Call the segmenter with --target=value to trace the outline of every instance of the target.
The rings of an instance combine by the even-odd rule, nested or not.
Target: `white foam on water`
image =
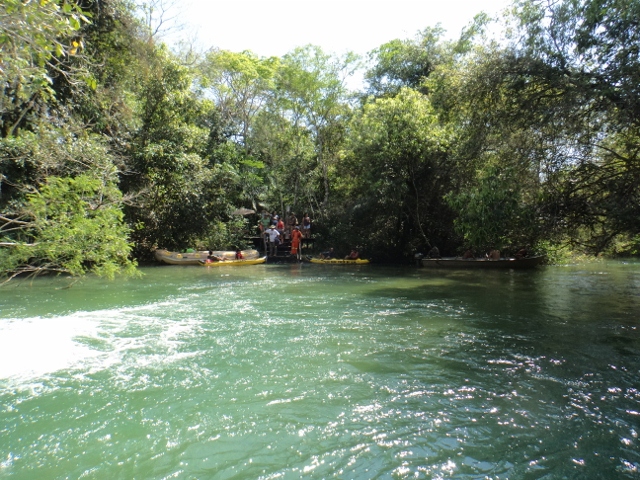
[[[35,318],[0,320],[0,380],[15,377],[24,379],[42,376],[71,366],[87,358],[96,356],[100,353],[73,339],[79,336],[97,337],[97,323],[77,315],[63,317],[49,318]]]
[[[176,321],[166,315],[176,302],[171,301],[140,306],[89,312],[82,311],[62,316],[0,319],[0,381],[8,381],[14,386],[28,383],[59,371],[80,370],[86,373],[99,371],[121,363],[128,352],[140,350],[147,346],[161,347],[162,355],[144,355],[135,362],[141,364],[158,362],[166,364],[185,356],[176,350],[181,337],[188,333],[195,319]],[[135,332],[128,330],[143,323],[145,328]]]

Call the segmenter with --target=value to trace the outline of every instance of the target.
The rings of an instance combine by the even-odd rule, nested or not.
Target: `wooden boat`
[[[521,258],[501,258],[497,260],[493,260],[481,258],[477,259],[464,259],[460,257],[426,258],[421,259],[422,266],[429,268],[445,268],[468,269],[478,268],[481,269],[524,269],[533,268],[542,263],[546,257],[545,255],[534,256]]]
[[[181,252],[173,252],[162,249],[157,249],[155,252],[155,256],[156,260],[173,265],[199,265],[206,260],[209,254],[209,251]],[[225,261],[230,260],[235,260],[236,251],[213,251],[213,255],[224,259]],[[260,258],[260,253],[256,250],[253,249],[249,250],[243,250],[242,253],[245,260],[254,260]]]
[[[313,258],[308,258],[311,263],[319,264],[336,265],[361,265],[370,263],[368,259],[358,259],[354,260],[344,259],[327,259]]]
[[[262,264],[266,262],[267,258],[268,257],[264,256],[259,258],[253,259],[237,259],[218,261],[213,262],[205,260],[199,264],[208,267],[231,266],[242,266]]]

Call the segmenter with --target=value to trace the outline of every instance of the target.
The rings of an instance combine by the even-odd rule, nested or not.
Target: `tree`
[[[202,154],[207,143],[207,132],[194,124],[196,117],[201,114],[200,105],[190,90],[192,76],[163,50],[159,50],[153,69],[145,80],[140,97],[140,113],[141,127],[133,135],[133,143],[131,148],[132,160],[129,165],[130,171],[123,176],[122,189],[136,200],[126,209],[129,222],[136,227],[133,234],[141,255],[159,246],[166,248],[182,247],[206,226],[206,205],[199,200],[204,197],[203,187],[208,178]]]
[[[0,5],[0,135],[4,137],[13,135],[20,126],[24,124],[29,115],[33,115],[45,109],[46,104],[53,98],[52,81],[52,74],[64,75],[71,82],[78,82],[85,72],[61,68],[60,59],[78,54],[83,46],[83,42],[77,35],[82,25],[89,21],[75,1],[67,0],[59,2],[51,0],[32,1],[12,0],[3,0]]]
[[[639,114],[637,89],[640,66],[635,44],[640,32],[637,23],[630,16],[640,8],[638,3],[604,2],[597,0],[566,0],[551,4],[535,1],[522,2],[517,12],[520,29],[508,49],[484,51],[469,68],[454,96],[459,99],[456,109],[459,124],[464,126],[458,160],[468,174],[463,177],[470,182],[461,186],[461,190],[483,189],[484,171],[497,164],[511,172],[527,172],[534,181],[526,182],[529,207],[538,213],[536,233],[537,239],[564,240],[593,253],[603,252],[618,239],[635,235],[640,208],[635,180],[640,170],[638,151]],[[481,225],[468,225],[468,230],[481,230]]]
[[[271,102],[256,118],[250,139],[251,150],[256,157],[262,159],[265,169],[264,174],[266,178],[265,187],[261,198],[266,205],[277,206],[282,212],[286,211],[286,206],[291,207],[296,212],[302,213],[301,210],[312,211],[317,204],[314,202],[318,179],[313,174],[316,156],[314,143],[310,132],[299,122],[285,117],[286,112],[280,111],[276,102]]]
[[[356,117],[351,128],[351,146],[353,153],[342,165],[341,188],[348,193],[348,222],[357,236],[353,241],[373,249],[386,256],[402,256],[421,246],[429,246],[446,241],[446,232],[450,229],[449,210],[443,200],[453,174],[448,162],[451,137],[451,129],[439,122],[437,114],[426,97],[418,92],[404,88],[394,97],[370,100]]]
[[[260,58],[248,51],[237,53],[221,50],[210,50],[199,65],[201,87],[213,98],[221,114],[222,119],[232,130],[233,134],[237,141],[249,151],[249,146],[247,142],[254,117],[261,109],[273,91],[273,81],[279,62],[277,58]]]
[[[225,148],[225,144],[212,138],[217,130],[215,123],[217,116],[212,113],[213,105],[197,96],[191,89],[195,75],[160,47],[153,69],[145,80],[140,97],[140,129],[134,133],[131,148],[132,158],[120,184],[124,192],[133,199],[126,207],[127,219],[135,228],[132,235],[136,243],[137,255],[148,256],[154,248],[180,249],[192,246],[198,239],[208,235],[210,227],[225,216],[230,204],[234,203],[234,186],[238,184],[239,178],[233,166],[227,161],[234,150]]]
[[[370,60],[374,64],[365,74],[365,79],[368,84],[368,94],[376,96],[394,95],[398,93],[400,89],[407,87],[426,93],[423,83],[433,71],[437,65],[444,61],[445,51],[441,41],[444,31],[441,26],[428,28],[419,33],[415,39],[411,40],[394,39],[382,45],[370,53]]]
[[[175,21],[179,18],[179,2],[176,0],[146,0],[148,1],[137,0],[137,9],[142,15],[142,20],[147,37],[147,42],[152,43],[155,38],[160,37],[172,31],[180,30],[184,27]]]
[[[19,216],[11,219],[1,216],[3,224],[0,228],[0,233],[9,236],[3,238],[4,248],[0,250],[0,271],[10,279],[23,274],[63,273],[75,276],[89,272],[111,278],[117,273],[134,274],[136,264],[129,257],[131,245],[128,241],[129,228],[125,225],[120,205],[122,197],[114,182],[108,178],[104,179],[81,175],[75,178],[49,177],[40,190],[29,194],[27,203]]]
[[[536,189],[530,189],[530,183],[534,182],[526,169],[518,169],[511,165],[484,166],[473,185],[456,192],[450,192],[446,198],[452,210],[456,211],[455,228],[458,234],[462,237],[465,247],[485,251],[495,248],[499,249],[512,248],[517,245],[532,245],[538,238],[538,226],[536,222],[537,204]]]
[[[52,75],[57,109],[63,109],[86,129],[107,136],[114,150],[125,157],[131,133],[137,126],[136,112],[139,89],[154,60],[154,46],[146,41],[141,24],[134,14],[133,6],[127,0],[76,0],[92,21],[84,24],[78,34],[83,40],[82,54],[67,58],[66,64],[85,69],[84,82],[69,83],[67,75]]]
[[[276,102],[284,117],[290,119],[295,126],[306,128],[314,142],[316,160],[320,173],[322,198],[319,203],[323,209],[327,209],[330,199],[330,169],[337,159],[344,140],[344,128],[351,112],[346,84],[346,80],[354,71],[360,60],[353,54],[349,53],[339,59],[326,54],[317,46],[308,46],[295,49],[283,57],[276,83]]]
[[[579,121],[580,132],[568,130],[566,135],[574,135],[576,145],[565,157],[565,167],[557,183],[558,188],[549,193],[549,208],[561,211],[571,234],[571,240],[596,254],[614,246],[618,240],[637,236],[640,213],[640,153],[640,57],[638,47],[640,43],[640,26],[637,21],[640,5],[638,1],[624,2],[617,0],[566,0],[557,4],[547,5],[532,1],[524,3],[518,11],[521,26],[526,33],[522,47],[526,54],[548,67],[541,76],[558,88],[570,102],[562,115]]]
[[[21,132],[21,136],[14,136],[0,139],[0,165],[1,181],[0,210],[9,216],[25,202],[27,193],[37,190],[45,183],[47,177],[74,177],[84,174],[88,174],[93,177],[101,178],[122,168],[122,161],[113,155],[105,139],[97,135],[88,133],[67,117],[64,127],[55,127],[41,123],[31,132]]]

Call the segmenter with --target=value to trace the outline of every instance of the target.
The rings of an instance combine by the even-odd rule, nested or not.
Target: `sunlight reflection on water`
[[[96,337],[97,323],[86,316],[78,315],[54,320],[46,318],[35,318],[4,321],[0,321],[0,378],[16,377],[27,381],[59,370],[68,369],[88,358],[97,356],[99,353],[89,347],[77,342],[76,336]]]
[[[185,268],[150,269],[145,279],[117,284],[86,283],[75,290],[49,291],[43,281],[27,307],[28,289],[15,289],[0,300],[5,317],[0,322],[0,437],[8,447],[0,465],[0,474],[13,478],[106,477],[149,478],[323,478],[332,476],[367,479],[372,477],[489,478],[618,476],[632,478],[637,473],[640,396],[636,383],[640,371],[638,323],[640,298],[627,286],[640,278],[640,272],[552,268],[529,275],[511,272],[483,275],[456,272],[438,275],[425,271],[364,268],[353,271],[286,267],[215,273]]]

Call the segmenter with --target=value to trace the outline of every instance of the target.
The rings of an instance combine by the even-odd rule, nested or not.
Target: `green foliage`
[[[261,173],[264,179],[260,193],[254,197],[254,204],[261,204],[270,210],[284,204],[292,207],[293,211],[302,211],[308,204],[308,200],[313,197],[317,187],[317,176],[312,174],[316,164],[315,147],[310,132],[301,125],[295,125],[284,116],[286,112],[278,111],[277,103],[270,106],[270,110],[264,110],[256,117],[250,138],[251,152],[262,159],[264,168]]]
[[[276,58],[260,58],[248,51],[237,53],[221,50],[212,50],[205,57],[198,67],[200,74],[199,78],[202,88],[213,97],[221,113],[223,120],[232,128],[240,143],[246,146],[247,141],[254,118],[268,98],[273,88],[273,80],[280,61]]]
[[[445,51],[441,39],[445,30],[438,26],[434,28],[428,28],[421,32],[414,40],[392,40],[375,49],[370,55],[370,61],[374,65],[365,73],[365,79],[368,84],[368,93],[376,96],[395,95],[403,88],[412,88],[426,93],[423,84],[438,64],[443,63]]]
[[[65,68],[82,68],[83,74],[81,78],[56,74],[52,76],[57,104],[72,112],[76,121],[84,124],[93,131],[109,137],[114,147],[123,150],[123,146],[130,140],[131,131],[136,128],[138,120],[135,109],[141,81],[147,74],[154,57],[154,47],[144,40],[139,22],[134,17],[131,3],[125,0],[77,0],[85,13],[90,16],[91,22],[83,24],[77,35],[83,40],[82,54],[66,58]]]
[[[612,256],[626,257],[631,256],[640,256],[640,234],[631,235],[631,234],[624,236],[618,236],[615,242],[612,242],[611,246],[605,253]]]
[[[68,0],[61,2],[50,0],[33,1],[11,0],[3,0],[0,4],[0,101],[0,136],[12,135],[28,114],[32,114],[36,107],[42,108],[53,98],[52,77],[54,73],[73,76],[82,76],[80,72],[73,73],[59,68],[59,61],[65,57],[76,55],[83,47],[82,40],[76,37],[77,31],[89,20],[75,2]]]
[[[441,27],[426,29],[410,40],[393,39],[373,51],[366,76],[369,98],[360,93],[358,106],[345,81],[361,65],[356,55],[332,56],[313,46],[300,47],[281,58],[260,58],[252,53],[211,50],[201,58],[172,55],[135,17],[135,6],[126,0],[3,1],[0,5],[0,228],[8,247],[1,250],[3,271],[115,272],[114,267],[128,269],[119,256],[129,235],[137,258],[149,257],[155,246],[172,249],[241,247],[248,224],[228,213],[237,207],[313,213],[318,242],[346,248],[357,245],[378,258],[404,257],[435,245],[444,253],[452,253],[466,243],[476,248],[526,245],[547,251],[619,254],[637,252],[640,227],[640,59],[639,1],[603,0],[520,1],[513,5],[516,23],[509,44],[492,43],[482,36],[489,19],[481,13],[455,42],[443,41]],[[100,250],[111,259],[103,268],[91,252],[96,230],[112,227],[114,251]],[[112,199],[94,210],[97,195]],[[81,253],[77,259],[65,251],[75,245]],[[59,212],[52,197],[60,196]],[[130,233],[121,222],[135,227]]]
[[[321,206],[319,214],[324,214],[329,206],[331,188],[332,172],[339,158],[346,139],[345,132],[347,122],[351,115],[346,79],[351,76],[359,64],[359,58],[350,52],[340,58],[326,54],[317,46],[309,45],[295,49],[283,57],[276,81],[276,95],[273,106],[283,117],[291,120],[294,128],[292,133],[302,140],[297,129],[304,128],[307,132],[308,138],[313,141],[315,152],[315,164],[310,166],[312,170],[298,170],[300,176],[295,179],[296,183],[307,175],[318,180],[315,185],[308,184],[307,194],[314,197],[309,203]],[[295,157],[301,160],[301,150],[297,149]]]
[[[603,140],[599,150],[594,151],[592,161],[584,161],[563,170],[553,178],[554,184],[547,192],[544,206],[546,215],[550,216],[551,212],[563,219],[562,230],[574,244],[579,245],[586,252],[596,255],[603,252],[619,251],[618,245],[625,243],[640,230],[640,166],[637,155],[636,139],[620,136],[611,136],[608,141]]]
[[[225,222],[219,221],[211,223],[208,230],[195,244],[196,249],[201,250],[232,250],[238,248],[245,249],[253,246],[247,243],[246,238],[249,234],[248,230],[250,227],[246,218],[236,216]]]
[[[627,16],[638,9],[639,2],[632,2],[625,13],[622,2],[601,2],[597,0],[567,0],[550,4],[534,1],[521,2],[517,10],[521,28],[514,37],[517,41],[507,49],[479,50],[460,83],[454,84],[458,103],[455,107],[456,122],[462,126],[457,158],[464,172],[460,195],[469,195],[474,188],[483,189],[477,180],[495,164],[511,172],[530,171],[538,180],[524,183],[521,192],[529,191],[526,203],[538,214],[535,228],[528,228],[539,239],[567,242],[593,254],[605,251],[619,238],[638,232],[638,174],[640,167],[638,135],[640,120],[637,89],[639,65],[634,41],[640,34],[639,26]],[[474,228],[470,222],[464,231],[483,230],[476,220]],[[499,241],[493,233],[491,241]]]
[[[453,210],[458,213],[455,223],[456,232],[463,238],[465,248],[473,248],[479,251],[488,251],[493,248],[501,250],[508,248],[517,250],[518,246],[530,246],[536,241],[536,198],[525,188],[529,183],[524,172],[505,166],[488,166],[480,172],[476,183],[456,193],[451,192],[446,198]]]
[[[126,209],[128,222],[139,227],[132,233],[140,256],[148,256],[154,248],[182,249],[191,246],[196,239],[208,230],[209,223],[218,219],[221,212],[226,212],[227,199],[220,185],[233,185],[233,178],[226,174],[229,169],[217,167],[213,168],[206,156],[218,157],[217,161],[226,162],[226,158],[220,158],[221,146],[217,146],[215,151],[208,151],[212,146],[210,142],[210,129],[205,128],[206,119],[213,119],[207,109],[212,107],[210,103],[200,101],[191,89],[194,75],[164,51],[159,50],[150,76],[145,79],[140,98],[140,118],[142,123],[138,131],[133,134],[131,174],[123,177],[122,187],[126,193],[136,199]]]
[[[96,135],[88,134],[76,126],[73,121],[68,119],[64,129],[42,124],[35,126],[33,132],[21,132],[20,136],[12,136],[0,139],[0,163],[1,183],[0,209],[6,213],[13,211],[26,201],[25,193],[40,188],[48,176],[74,177],[84,173],[89,173],[97,178],[104,177],[111,178],[115,173],[119,162],[112,154],[103,138]]]
[[[132,246],[128,241],[129,230],[123,220],[123,214],[120,207],[121,195],[114,183],[85,175],[74,178],[49,177],[40,190],[29,195],[22,218],[27,220],[20,224],[19,234],[3,239],[12,245],[1,250],[0,269],[4,274],[12,276],[20,274],[63,273],[75,276],[89,272],[112,279],[116,273],[134,274],[136,263],[129,258]]]
[[[575,246],[568,242],[562,242],[542,240],[534,244],[531,251],[536,253],[546,255],[546,264],[559,265],[577,264],[592,263],[598,261],[599,257],[585,254],[583,250]]]
[[[403,88],[396,97],[375,99],[365,105],[361,114],[356,117],[351,128],[351,147],[354,153],[344,161],[345,175],[341,176],[340,187],[349,191],[349,217],[355,231],[362,236],[361,243],[367,242],[371,247],[391,255],[409,254],[420,244],[429,246],[443,241],[443,232],[449,228],[449,210],[442,200],[442,196],[446,193],[452,172],[447,161],[451,138],[451,133],[448,127],[441,124],[427,97],[413,90]]]

